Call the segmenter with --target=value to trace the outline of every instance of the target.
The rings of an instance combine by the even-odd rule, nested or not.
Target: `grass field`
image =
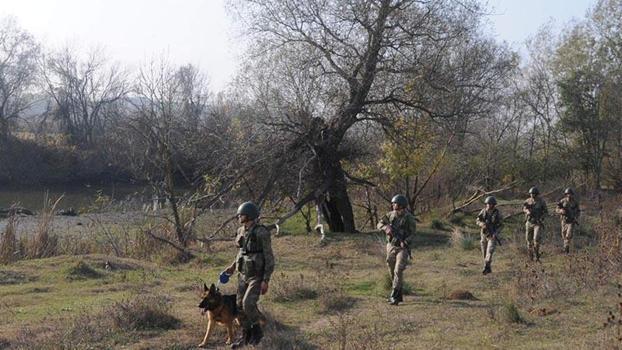
[[[569,257],[560,254],[556,227],[548,229],[542,264],[527,262],[519,225],[508,226],[503,246],[497,248],[492,275],[484,276],[475,228],[466,225],[458,238],[447,223],[440,225],[438,221],[420,225],[412,260],[405,274],[410,293],[398,307],[387,305],[387,277],[382,236],[372,233],[348,235],[332,234],[321,244],[317,236],[294,233],[300,228],[288,226],[288,234],[272,238],[278,264],[268,294],[261,299],[261,308],[269,319],[266,336],[259,349],[505,349],[592,349],[615,348],[621,344],[616,338],[620,325],[613,325],[620,315],[619,276],[598,280],[595,272],[581,268],[581,262],[595,252],[597,248],[587,246],[585,237],[577,239],[581,250]],[[193,349],[202,339],[207,324],[197,308],[201,282],[215,282],[218,274],[234,257],[233,242],[216,242],[189,264],[174,265],[93,254],[21,261],[0,267],[0,348],[74,349]],[[224,331],[219,328],[208,344],[213,349],[224,348]],[[234,293],[234,283],[230,283],[220,288],[227,293]],[[616,319],[605,327],[610,310]]]

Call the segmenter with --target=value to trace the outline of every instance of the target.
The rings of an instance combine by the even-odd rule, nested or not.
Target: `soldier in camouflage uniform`
[[[486,207],[479,212],[476,221],[477,225],[481,227],[480,239],[481,249],[484,259],[484,268],[482,272],[485,275],[492,272],[491,265],[492,259],[498,239],[498,235],[502,224],[502,216],[500,212],[496,207],[497,202],[495,196],[488,196],[485,200]]]
[[[540,246],[542,239],[544,226],[543,223],[544,219],[548,214],[548,210],[545,201],[539,196],[539,191],[535,186],[529,189],[530,198],[529,198],[523,202],[523,212],[525,213],[526,221],[525,227],[526,229],[526,238],[528,247],[528,251],[530,260],[540,261]]]
[[[570,251],[571,240],[578,227],[578,221],[580,214],[579,204],[574,197],[574,192],[571,188],[567,188],[564,192],[565,197],[558,201],[556,212],[560,214],[561,222],[561,234],[564,244],[563,252],[567,255]]]
[[[239,223],[243,225],[237,231],[236,241],[239,251],[234,262],[224,271],[231,275],[237,268],[239,280],[238,284],[237,299],[238,308],[242,311],[240,318],[242,329],[242,337],[232,344],[232,348],[237,348],[248,344],[253,345],[258,344],[263,336],[263,332],[259,323],[260,315],[257,305],[260,295],[267,293],[270,278],[274,270],[275,262],[271,244],[270,232],[266,227],[258,223],[259,209],[252,202],[246,202],[239,206],[237,213]]]
[[[406,267],[410,255],[409,240],[414,236],[416,229],[416,221],[414,216],[407,209],[408,203],[406,197],[402,195],[395,195],[392,199],[392,211],[383,216],[377,226],[378,229],[383,231],[387,236],[387,255],[386,260],[392,281],[392,291],[388,300],[391,305],[397,305],[403,301],[402,291],[403,279],[403,272]]]

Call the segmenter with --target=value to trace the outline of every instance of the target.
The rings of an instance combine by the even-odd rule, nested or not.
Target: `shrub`
[[[159,295],[140,295],[131,300],[127,300],[115,303],[111,308],[110,315],[114,326],[122,330],[152,330],[156,329],[165,330],[178,328],[180,324],[180,320],[170,314],[170,301],[166,297]]]
[[[465,235],[462,230],[458,228],[453,228],[451,236],[451,243],[452,247],[467,251],[467,250],[471,250],[475,249],[477,245],[475,238],[469,235]]]
[[[450,216],[449,221],[452,224],[458,226],[464,226],[464,221],[465,217],[463,213],[457,212],[459,213],[455,213]]]
[[[318,298],[318,290],[322,288],[320,287],[318,281],[313,281],[301,274],[296,277],[292,277],[282,273],[277,276],[271,282],[272,286],[271,290],[272,300],[276,302],[288,302],[312,299]]]
[[[48,198],[46,193],[44,201],[44,206],[39,216],[37,228],[35,233],[33,239],[27,242],[27,246],[28,258],[44,258],[53,256],[57,254],[58,238],[52,233],[52,229],[57,205],[62,200],[62,196],[54,201]]]
[[[84,279],[99,278],[103,276],[100,272],[95,269],[85,262],[80,260],[75,266],[69,267],[66,271],[66,278],[70,280],[79,280]]]
[[[432,229],[439,230],[443,230],[444,228],[444,224],[441,220],[434,218],[436,219],[432,219],[430,226]]]
[[[267,312],[262,312],[266,319],[266,324],[263,330],[264,332],[264,337],[260,343],[254,349],[277,350],[306,350],[317,349],[317,347],[308,343],[304,336],[300,334],[298,330],[292,327],[287,326],[274,319],[271,314]]]
[[[509,323],[524,323],[525,321],[521,315],[518,309],[514,303],[512,302],[506,302],[502,307],[501,313],[503,320]]]
[[[15,215],[10,215],[7,222],[4,232],[0,238],[0,263],[7,264],[12,262],[18,260],[20,254],[18,244],[16,237],[17,225],[18,225],[17,216]]]

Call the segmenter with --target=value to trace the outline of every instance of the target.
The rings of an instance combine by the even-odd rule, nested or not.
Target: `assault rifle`
[[[486,220],[485,215],[479,214],[478,219],[483,222],[484,222],[485,226],[484,230],[488,235],[492,235],[499,246],[503,245],[502,244],[502,243],[498,236],[496,231],[493,227],[492,222],[489,221],[491,220]]]

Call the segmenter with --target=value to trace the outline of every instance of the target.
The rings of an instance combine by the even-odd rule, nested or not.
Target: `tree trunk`
[[[325,205],[321,207],[323,214],[327,221],[330,231],[335,232],[343,232],[352,233],[356,232],[353,210],[347,190],[346,178],[341,163],[338,151],[336,146],[328,145],[323,145],[323,147],[317,147],[316,152],[318,156],[320,171],[323,180],[330,180],[330,185],[325,196]]]

